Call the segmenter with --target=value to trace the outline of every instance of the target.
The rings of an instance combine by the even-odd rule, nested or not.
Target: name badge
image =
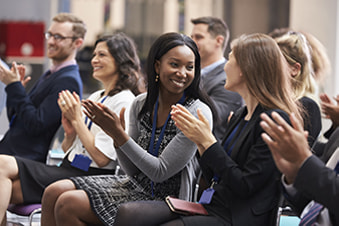
[[[87,172],[92,161],[90,158],[84,155],[78,154],[76,154],[75,157],[72,162],[71,165],[72,166]]]
[[[199,203],[202,204],[210,204],[211,201],[214,193],[216,191],[212,188],[208,188],[204,190],[203,193],[200,198]]]

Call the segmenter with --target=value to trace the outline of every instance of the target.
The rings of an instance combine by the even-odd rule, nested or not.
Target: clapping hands
[[[122,108],[120,112],[119,117],[112,111],[104,105],[100,103],[96,103],[90,100],[82,100],[82,104],[85,109],[84,112],[91,120],[99,126],[110,136],[114,139],[114,144],[120,146],[123,144],[130,138],[125,132],[125,122],[124,118],[125,108]]]
[[[335,101],[335,102],[331,100],[327,94],[321,94],[320,96],[321,102],[322,100],[321,105],[322,113],[323,113],[325,117],[331,120],[335,128],[339,126],[339,95],[333,98]]]

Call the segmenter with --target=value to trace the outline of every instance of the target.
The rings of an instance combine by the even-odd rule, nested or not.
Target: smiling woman
[[[193,185],[199,169],[198,163],[195,155],[197,146],[191,141],[177,128],[170,116],[171,106],[177,103],[182,103],[195,117],[198,107],[203,112],[211,127],[212,115],[208,106],[200,100],[206,101],[199,90],[200,72],[200,60],[198,50],[193,40],[187,36],[177,33],[166,33],[158,38],[152,46],[148,56],[146,70],[148,77],[148,89],[147,94],[139,95],[132,105],[130,115],[129,134],[125,133],[119,116],[102,105],[90,101],[84,102],[89,116],[93,115],[97,116],[92,120],[114,139],[115,145],[119,147],[117,151],[119,163],[127,174],[123,176],[110,175],[90,177],[74,177],[70,179],[57,182],[48,187],[44,193],[42,218],[45,225],[53,225],[57,222],[63,226],[79,220],[88,224],[98,224],[113,225],[118,207],[124,202],[139,200],[162,200],[168,195],[179,197],[191,201]],[[92,62],[95,69],[95,76],[99,76],[102,66],[106,65],[102,60],[102,64]]]
[[[65,137],[62,143],[62,148],[65,153],[65,156],[60,166],[50,166],[43,163],[30,160],[23,157],[0,155],[0,183],[2,188],[0,192],[0,221],[6,212],[8,203],[40,203],[43,192],[46,186],[58,180],[72,176],[106,174],[112,174],[117,166],[117,155],[114,145],[113,139],[102,130],[97,124],[93,123],[94,115],[90,118],[83,113],[80,97],[74,92],[68,90],[64,90],[59,93],[57,102],[62,113],[61,123],[65,132]],[[124,34],[119,33],[109,37],[100,39],[96,42],[92,64],[96,68],[93,76],[103,84],[104,88],[93,93],[88,99],[94,102],[100,102],[113,112],[118,114],[122,109],[126,109],[126,116],[135,97],[132,91],[137,85],[139,69],[140,69],[139,61],[133,41]],[[56,37],[49,39],[51,43],[55,41]],[[120,52],[118,60],[116,52]]]

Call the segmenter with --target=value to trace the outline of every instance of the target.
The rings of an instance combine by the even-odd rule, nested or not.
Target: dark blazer
[[[202,76],[202,86],[203,88],[212,100],[215,106],[218,116],[219,120],[213,120],[213,132],[217,139],[221,141],[225,134],[226,129],[227,121],[230,111],[234,112],[242,106],[243,102],[242,98],[238,93],[226,90],[224,87],[226,79],[226,74],[224,70],[224,65],[226,64],[221,64],[214,69],[210,72]]]
[[[61,112],[57,103],[58,93],[63,90],[68,90],[77,92],[78,94],[82,94],[82,83],[77,65],[70,65],[52,74],[47,77],[41,76],[28,95],[20,82],[11,83],[5,88],[7,93],[7,115],[10,122],[10,127],[0,142],[0,154],[4,154],[15,155],[45,163],[48,151],[52,138],[59,127],[61,123]]]
[[[254,225],[273,225],[272,222],[275,222],[276,214],[280,192],[279,184],[280,180],[280,173],[276,167],[270,151],[268,147],[261,137],[262,129],[259,124],[261,120],[259,116],[263,111],[271,115],[272,110],[266,111],[258,104],[253,115],[246,127],[239,136],[234,146],[231,156],[228,156],[219,142],[214,144],[200,157],[200,162],[204,177],[209,182],[214,174],[220,175],[220,182],[214,186],[215,192],[211,203],[205,206],[210,214],[221,218],[230,224],[235,226]],[[244,117],[247,113],[247,108],[243,107],[234,114],[227,128],[226,137],[228,137],[235,127]],[[288,114],[280,110],[275,110],[287,121],[289,122]]]
[[[338,209],[339,197],[339,178],[336,174],[332,169],[326,167],[325,163],[315,156],[311,156],[311,157],[307,159],[300,169],[293,185],[298,191],[294,196],[287,195],[286,198],[297,212],[299,215],[307,204],[312,200],[322,204],[328,208],[330,214],[331,220],[333,225],[339,225],[339,213]],[[326,144],[323,156],[326,156],[326,162],[339,146],[339,127],[333,133]]]
[[[300,101],[306,112],[306,117],[304,120],[304,130],[308,131],[309,132],[308,141],[310,147],[312,147],[317,139],[321,131],[322,127],[321,118],[321,114],[320,109],[318,105],[315,101],[308,97],[301,97]]]

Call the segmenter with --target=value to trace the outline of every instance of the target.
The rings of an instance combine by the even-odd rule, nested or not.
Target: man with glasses
[[[17,66],[15,62],[12,65],[12,71],[0,66],[0,79],[6,86],[7,100],[6,104],[7,108],[7,115],[10,122],[10,127],[0,142],[0,154],[14,155],[42,162],[45,162],[49,147],[55,133],[59,127],[61,122],[61,112],[58,106],[57,101],[59,94],[62,90],[67,90],[78,93],[81,97],[82,91],[82,83],[77,64],[75,60],[77,50],[82,46],[86,31],[86,27],[83,21],[74,15],[67,13],[60,13],[54,17],[48,30],[45,34],[47,42],[47,57],[51,59],[51,68],[43,74],[29,92],[26,93],[22,82],[24,71],[23,66]]]

